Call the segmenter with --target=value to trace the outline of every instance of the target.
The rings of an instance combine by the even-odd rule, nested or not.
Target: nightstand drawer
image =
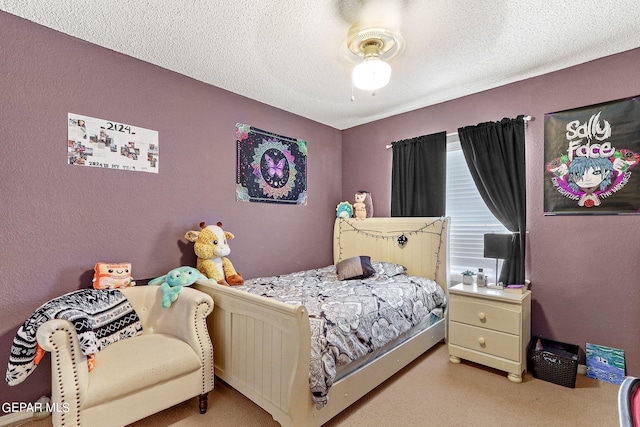
[[[450,343],[456,345],[487,354],[507,359],[518,362],[520,361],[521,348],[519,336],[481,328],[455,322],[450,322]]]
[[[519,336],[521,324],[521,306],[519,305],[489,301],[484,301],[477,298],[468,298],[463,296],[451,295],[450,302],[450,320],[452,321],[503,332]]]

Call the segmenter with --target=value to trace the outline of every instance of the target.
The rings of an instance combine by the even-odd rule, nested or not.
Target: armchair
[[[162,294],[158,286],[135,286],[121,290],[134,308],[142,324],[143,334],[113,343],[95,355],[95,368],[89,373],[86,356],[82,353],[75,329],[69,321],[61,319],[50,320],[41,325],[37,332],[37,341],[44,350],[51,352],[52,374],[52,406],[58,409],[52,413],[54,426],[123,426],[199,395],[200,412],[205,413],[207,409],[207,393],[214,388],[213,365],[213,349],[207,328],[206,319],[213,309],[213,301],[209,295],[191,288],[184,288],[177,299],[169,309],[161,306]]]

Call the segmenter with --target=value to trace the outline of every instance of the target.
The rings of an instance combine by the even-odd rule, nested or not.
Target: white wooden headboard
[[[334,263],[353,256],[370,256],[372,261],[382,261],[393,262],[404,265],[407,269],[408,274],[425,277],[435,280],[443,289],[447,290],[449,265],[448,255],[449,249],[449,217],[373,217],[362,220],[337,218],[334,225]],[[407,238],[403,247],[401,244],[402,237]]]

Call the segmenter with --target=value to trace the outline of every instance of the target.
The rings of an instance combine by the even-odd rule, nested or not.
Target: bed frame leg
[[[205,414],[207,410],[208,406],[208,393],[204,393],[204,394],[199,395],[199,409],[201,414]]]

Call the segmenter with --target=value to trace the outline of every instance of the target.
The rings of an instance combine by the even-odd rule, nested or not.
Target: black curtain
[[[512,240],[511,257],[504,262],[499,280],[506,284],[523,284],[525,276],[526,212],[525,131],[524,116],[519,116],[515,119],[506,118],[499,122],[491,122],[460,128],[458,132],[465,159],[478,190],[489,209],[500,222],[515,235]]]
[[[404,216],[408,217],[425,216],[445,216],[446,164],[446,132],[435,133],[392,143],[393,156],[392,171],[392,188],[391,217]]]

